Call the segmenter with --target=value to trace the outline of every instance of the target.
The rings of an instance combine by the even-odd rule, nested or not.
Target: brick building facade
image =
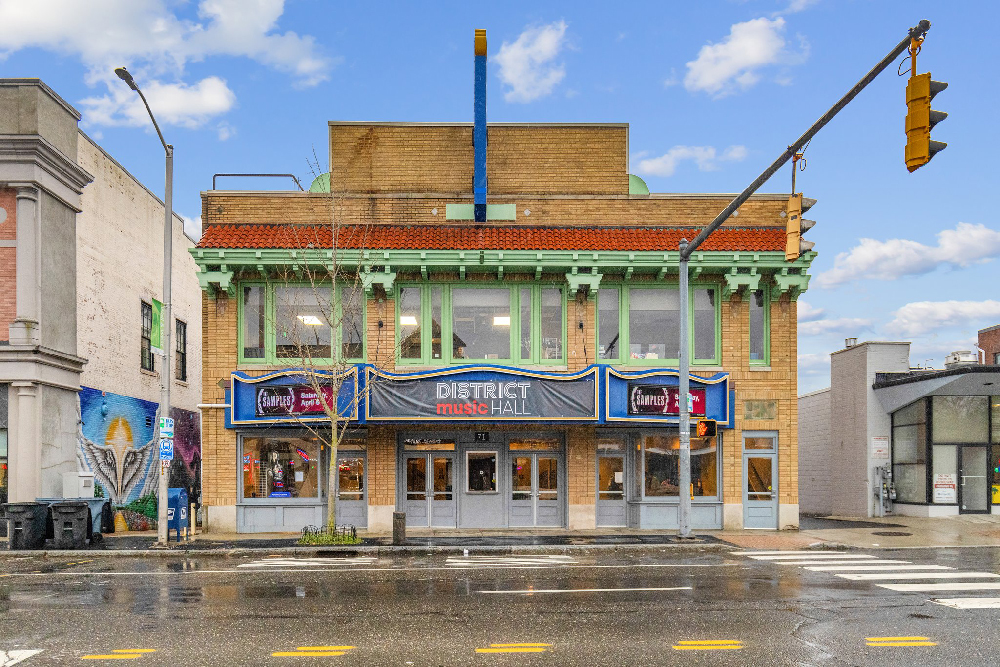
[[[996,325],[979,330],[978,335],[978,348],[984,352],[985,358],[981,362],[990,365],[1000,365],[1000,325]]]
[[[393,510],[408,510],[410,525],[511,527],[528,523],[583,529],[609,525],[668,528],[677,526],[676,411],[645,412],[630,399],[659,391],[668,404],[676,387],[676,338],[677,242],[711,221],[730,196],[630,194],[625,125],[490,125],[488,164],[490,216],[485,224],[472,221],[473,126],[460,124],[330,123],[331,192],[203,192],[203,238],[193,253],[203,285],[203,404],[203,417],[204,497],[210,530],[296,529],[323,521],[324,447],[305,448],[315,424],[261,414],[251,405],[277,385],[292,393],[296,368],[358,369],[358,415],[340,448],[338,516],[371,529],[388,529]],[[695,527],[797,526],[796,298],[806,288],[812,252],[793,263],[784,262],[786,195],[757,195],[692,257],[692,387],[721,426],[717,440],[693,442]],[[596,403],[581,420],[554,411],[514,419],[421,417],[419,405],[395,414],[379,411],[443,379],[488,383],[529,377],[541,384],[593,370]],[[322,361],[306,364],[287,352],[289,321],[307,321],[309,307],[323,314]],[[335,260],[341,285],[331,295],[330,306],[288,295],[296,284],[315,294],[317,270]],[[340,307],[358,293],[362,338],[350,354]],[[493,338],[474,329],[489,320],[512,331]],[[492,476],[483,490],[470,476]],[[630,341],[626,351],[614,349],[619,338]],[[481,499],[492,492],[499,498],[493,505]]]

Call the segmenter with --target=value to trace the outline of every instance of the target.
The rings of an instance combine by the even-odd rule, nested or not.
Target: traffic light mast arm
[[[737,208],[753,194],[779,169],[790,159],[820,130],[901,54],[910,49],[912,43],[921,41],[930,27],[930,22],[922,19],[916,27],[910,29],[908,35],[861,80],[815,123],[773,163],[762,173],[684,248],[680,251],[683,259],[688,259],[707,238],[713,232],[727,220]],[[915,61],[915,54],[911,54],[911,58]]]

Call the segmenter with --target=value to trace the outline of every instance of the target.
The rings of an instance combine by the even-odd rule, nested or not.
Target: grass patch
[[[350,545],[357,545],[362,543],[362,539],[356,536],[356,528],[352,527],[339,527],[334,529],[309,527],[305,528],[297,544],[307,546]]]

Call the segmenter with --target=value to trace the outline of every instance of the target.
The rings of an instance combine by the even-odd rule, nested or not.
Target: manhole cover
[[[912,536],[912,533],[896,531],[873,531],[872,535],[881,536],[901,536],[899,537],[908,536]]]

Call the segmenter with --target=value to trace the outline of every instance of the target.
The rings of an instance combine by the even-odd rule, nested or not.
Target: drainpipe
[[[485,223],[487,219],[487,174],[486,170],[487,148],[486,94],[487,42],[485,29],[475,29],[475,52],[474,96],[474,131],[473,135],[474,149],[474,219],[476,223]]]

